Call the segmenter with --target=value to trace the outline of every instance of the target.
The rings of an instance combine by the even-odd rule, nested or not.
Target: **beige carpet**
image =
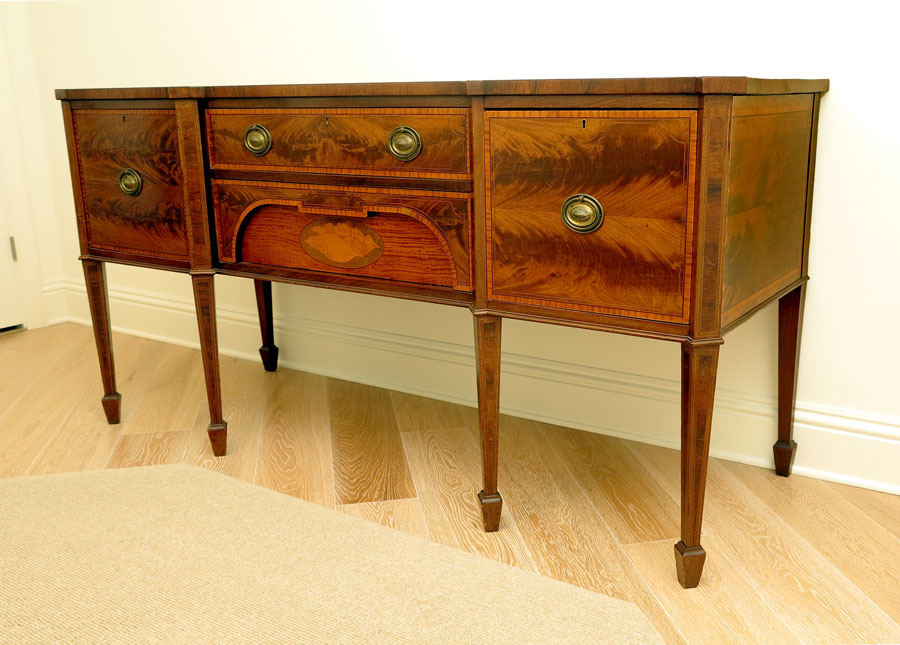
[[[637,606],[437,545],[197,467],[174,465],[0,480],[0,642],[21,645],[36,643],[624,643],[662,642],[653,627]]]

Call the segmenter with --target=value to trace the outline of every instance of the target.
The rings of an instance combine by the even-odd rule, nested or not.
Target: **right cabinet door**
[[[672,322],[687,322],[690,297],[690,265],[694,203],[697,116],[694,110],[488,111],[485,118],[487,155],[486,178],[488,297],[491,301],[626,316]]]

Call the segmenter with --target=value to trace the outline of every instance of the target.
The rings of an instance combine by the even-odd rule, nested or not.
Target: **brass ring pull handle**
[[[391,131],[388,141],[388,146],[391,154],[401,161],[410,161],[416,158],[420,153],[422,149],[422,142],[420,137],[416,130],[407,126],[398,126]]]
[[[138,172],[130,168],[125,168],[120,173],[118,179],[118,185],[122,192],[130,196],[136,196],[141,192],[142,186],[142,179]]]
[[[576,194],[566,198],[561,207],[561,214],[563,222],[572,230],[579,233],[589,233],[599,228],[603,223],[605,214],[602,205],[592,196],[585,194]]]
[[[257,124],[253,124],[246,129],[243,139],[245,148],[252,154],[256,156],[263,156],[268,153],[272,146],[272,139],[270,133],[264,126]]]

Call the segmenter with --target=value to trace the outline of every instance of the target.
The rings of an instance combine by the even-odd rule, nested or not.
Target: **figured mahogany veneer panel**
[[[696,112],[692,110],[662,110],[658,111],[489,111],[485,113],[486,137],[488,290],[490,300],[686,323],[688,316],[696,144]],[[597,198],[605,210],[604,224],[588,235],[570,230],[562,221],[560,209],[567,197],[582,192]]]
[[[118,110],[87,109],[73,111],[73,127],[82,191],[88,248],[173,259],[187,259],[188,251],[184,219],[182,178],[177,141],[176,111],[170,109]],[[139,194],[132,196],[125,194],[118,186],[119,175],[124,168],[131,168],[139,173],[143,186]]]
[[[723,324],[728,324],[801,278],[813,104],[814,94],[801,94],[788,96],[734,97],[724,265]]]
[[[311,173],[345,173],[363,175],[387,175],[411,177],[458,178],[470,175],[467,117],[468,110],[463,108],[380,108],[360,109],[344,108],[322,109],[223,109],[207,109],[208,138],[210,165],[214,169],[275,170]],[[398,126],[413,127],[421,137],[422,149],[417,157],[408,161],[399,160],[389,152],[388,141],[391,131]],[[254,124],[262,125],[270,132],[272,147],[264,156],[255,156],[244,147],[243,138],[248,127]]]
[[[218,180],[213,182],[213,190],[220,256],[224,262],[239,262],[385,279],[471,291],[471,276],[469,199],[453,193],[410,191],[381,192],[371,189],[279,183]]]

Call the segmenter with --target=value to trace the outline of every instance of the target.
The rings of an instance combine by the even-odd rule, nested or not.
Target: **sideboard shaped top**
[[[669,78],[503,80],[416,82],[263,85],[136,88],[56,89],[56,98],[60,100],[221,98],[323,97],[328,96],[480,96],[503,95],[553,95],[682,94],[697,95],[708,94],[757,95],[773,94],[822,93],[829,90],[829,79],[765,79],[745,77],[675,77]]]

